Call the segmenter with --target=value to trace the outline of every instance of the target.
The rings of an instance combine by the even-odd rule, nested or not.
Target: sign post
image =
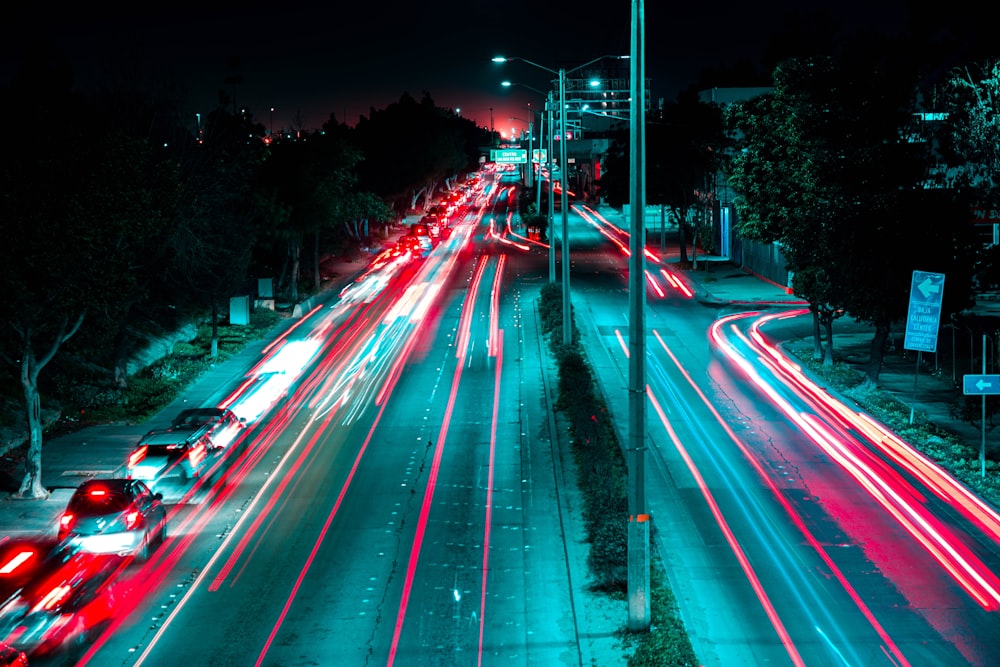
[[[986,395],[1000,395],[1000,375],[986,375],[986,335],[983,336],[982,375],[968,374],[963,376],[963,394],[968,395],[981,395],[982,399],[981,420],[981,447],[980,452],[981,476],[985,478],[985,449],[986,427]]]
[[[944,274],[924,272],[915,270],[912,275],[904,342],[904,348],[918,352],[914,381],[914,404],[916,399],[916,386],[922,352],[936,352],[936,346],[943,298]],[[913,424],[914,408],[911,404],[910,423]]]

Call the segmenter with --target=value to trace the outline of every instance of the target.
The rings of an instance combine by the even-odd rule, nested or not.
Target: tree
[[[0,357],[18,369],[24,396],[29,439],[24,477],[17,493],[23,497],[45,497],[41,481],[42,426],[41,417],[42,398],[39,388],[39,374],[83,324],[89,312],[96,316],[117,310],[118,291],[129,284],[129,253],[119,251],[128,245],[130,215],[111,215],[117,202],[104,200],[110,189],[92,190],[105,166],[104,157],[133,153],[129,143],[101,133],[101,122],[87,101],[72,91],[68,64],[55,52],[40,52],[26,62],[25,68],[7,90],[0,91],[0,113],[7,126],[14,126],[13,111],[31,117],[45,132],[15,133],[8,143],[0,167],[5,188],[0,207],[6,238],[0,250],[0,280],[5,296],[0,302]]]
[[[867,381],[877,383],[884,346],[892,325],[906,314],[909,280],[914,269],[948,272],[945,312],[954,312],[968,304],[970,289],[967,266],[972,265],[968,225],[953,225],[962,208],[959,194],[951,190],[923,190],[932,161],[927,144],[913,140],[912,126],[919,73],[900,42],[889,46],[859,38],[835,55],[788,60],[776,69],[773,94],[734,109],[731,117],[742,138],[731,164],[731,182],[740,195],[736,203],[741,216],[739,231],[750,238],[781,242],[790,270],[807,273],[794,281],[796,291],[809,300],[818,319],[844,309],[854,318],[874,326]]]
[[[454,178],[462,172],[477,169],[478,147],[487,143],[472,121],[458,117],[452,110],[436,107],[428,93],[418,102],[405,92],[398,101],[381,110],[372,109],[368,118],[362,118],[355,129],[358,144],[366,158],[359,171],[360,190],[374,192],[398,210],[414,209],[422,198],[426,204],[433,198],[441,182]]]
[[[263,128],[242,116],[233,116],[221,108],[207,115],[203,144],[193,143],[183,164],[182,200],[172,232],[167,242],[168,257],[165,261],[162,279],[173,291],[174,300],[198,308],[208,308],[211,314],[212,331],[210,355],[214,358],[218,352],[219,309],[237,290],[245,288],[254,244],[256,240],[259,214],[251,189],[252,179],[263,158],[265,147],[256,137],[263,135]]]
[[[679,97],[677,102],[666,105],[660,117],[647,120],[646,141],[646,194],[648,203],[667,207],[677,222],[680,234],[680,262],[688,263],[687,244],[691,230],[690,213],[699,206],[711,208],[714,176],[720,167],[727,141],[721,110],[716,104],[701,102],[691,90]],[[608,202],[616,207],[627,202],[629,183],[629,139],[623,133],[613,143],[605,157],[605,172],[601,180],[601,187]],[[692,242],[697,242],[696,231]]]
[[[313,273],[315,288],[319,290],[319,248],[321,235],[325,230],[343,234],[343,220],[363,215],[359,210],[361,200],[355,198],[356,169],[362,154],[343,138],[317,134],[309,136],[306,140],[280,143],[272,147],[259,175],[258,190],[263,192],[272,215],[271,230],[286,244],[287,260],[290,264],[289,292],[292,300],[297,302],[302,250],[306,237],[313,240]]]

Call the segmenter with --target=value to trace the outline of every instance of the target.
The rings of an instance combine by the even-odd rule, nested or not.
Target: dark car
[[[93,553],[135,557],[140,562],[148,557],[149,550],[162,542],[166,533],[166,512],[159,493],[154,494],[144,482],[132,479],[94,479],[84,483],[75,491],[59,521],[59,539],[71,540],[84,550]]]
[[[28,660],[25,653],[6,643],[0,642],[0,667],[28,667]]]
[[[33,656],[50,653],[70,643],[84,644],[90,635],[111,620],[114,610],[114,583],[128,561],[116,556],[86,552],[71,541],[59,542],[50,538],[0,539],[0,640]]]
[[[409,250],[411,254],[414,258],[422,258],[428,256],[431,250],[431,245],[429,236],[420,237],[411,233],[405,235],[400,238],[400,243],[404,244]]]
[[[148,432],[137,444],[127,459],[127,474],[130,479],[141,480],[153,486],[168,478],[175,478],[182,484],[186,484],[191,480],[199,478],[212,462],[210,455],[219,452],[221,448],[214,447],[209,435],[203,435],[192,440],[186,433],[171,429],[161,429]]]
[[[176,432],[186,432],[191,439],[207,435],[210,439],[213,447],[226,447],[237,437],[245,425],[245,421],[227,408],[209,407],[186,409],[179,413],[170,424],[169,429]]]

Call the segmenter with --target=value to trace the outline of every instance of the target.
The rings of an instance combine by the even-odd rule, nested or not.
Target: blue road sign
[[[942,306],[944,279],[944,274],[914,271],[912,278],[904,342],[904,348],[912,351],[935,352]]]
[[[992,374],[968,374],[963,376],[963,393],[967,395],[995,395],[1000,394],[1000,375]]]

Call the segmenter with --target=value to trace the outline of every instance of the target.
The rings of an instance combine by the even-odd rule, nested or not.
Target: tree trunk
[[[129,318],[127,312],[120,325],[114,341],[113,362],[113,371],[114,385],[122,390],[128,387],[128,373],[129,341],[128,326]]]
[[[25,474],[16,496],[23,498],[47,498],[48,492],[41,484],[41,454],[43,438],[40,402],[37,381],[40,370],[53,358],[60,346],[78,331],[85,317],[85,313],[81,313],[71,327],[68,318],[63,320],[48,351],[40,358],[35,357],[31,327],[15,328],[20,333],[22,346],[20,365],[20,377],[25,396],[26,417],[29,433],[29,447],[24,466]]]
[[[833,331],[832,326],[834,318],[829,312],[823,321],[826,331],[826,350],[823,362],[825,366],[832,366],[834,362],[833,355]]]
[[[290,246],[289,250],[291,255],[290,288],[291,299],[293,303],[298,303],[299,299],[298,285],[298,281],[300,273],[300,243],[297,235],[289,241]]]
[[[823,359],[823,350],[820,318],[818,308],[812,308],[813,322],[813,338],[814,344],[812,357],[815,362]]]
[[[28,452],[24,463],[25,475],[17,493],[18,498],[45,498],[48,494],[41,481],[41,452],[43,440],[40,403],[40,397],[37,387],[37,370],[32,368],[35,364],[33,353],[29,350],[26,357],[22,361],[21,378],[25,397],[26,413],[29,436]]]
[[[891,329],[888,325],[878,324],[876,327],[871,344],[869,363],[866,371],[865,384],[875,386],[877,386],[880,371],[884,354],[885,344]]]
[[[287,273],[290,257],[290,251],[285,253],[282,263],[282,265],[277,282],[275,287],[278,292],[283,292],[285,288]]]
[[[218,301],[213,295],[211,298],[211,308],[212,330],[210,350],[210,355],[214,360],[218,355],[218,344],[219,340],[218,323]]]
[[[314,284],[315,292],[319,293],[321,286],[320,263],[320,255],[319,251],[320,237],[320,233],[318,229],[314,233],[313,261],[314,275]]]
[[[688,262],[687,243],[687,227],[685,217],[687,216],[675,211],[675,215],[677,216],[678,228],[679,250],[680,251],[679,260],[682,266],[686,266]]]

